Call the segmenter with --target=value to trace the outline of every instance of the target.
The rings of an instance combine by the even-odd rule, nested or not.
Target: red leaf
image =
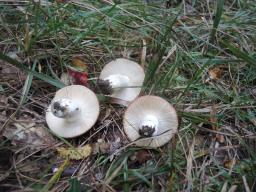
[[[87,86],[88,84],[88,76],[87,72],[81,72],[70,69],[68,69],[68,75],[72,77],[74,81],[74,84]]]

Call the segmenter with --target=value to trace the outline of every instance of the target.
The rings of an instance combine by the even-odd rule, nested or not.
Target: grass
[[[125,56],[138,62],[145,60],[146,79],[144,85],[143,94],[152,94],[160,96],[176,106],[180,119],[179,133],[168,145],[155,150],[147,150],[142,153],[140,148],[130,146],[122,128],[122,115],[125,109],[102,102],[101,117],[92,130],[81,137],[66,141],[57,139],[49,145],[43,145],[35,149],[27,144],[18,144],[1,136],[0,187],[1,191],[40,191],[48,182],[53,174],[50,169],[55,165],[60,165],[63,161],[56,153],[57,146],[69,144],[75,147],[81,144],[97,142],[98,139],[114,143],[119,136],[121,145],[111,154],[101,154],[73,163],[77,169],[71,174],[64,175],[51,187],[52,191],[76,191],[80,189],[84,191],[225,191],[235,187],[239,191],[255,191],[255,172],[256,168],[255,141],[256,112],[255,108],[256,88],[256,56],[255,52],[256,38],[256,9],[255,2],[251,0],[207,1],[196,0],[190,1],[170,1],[167,9],[165,1],[120,1],[115,3],[111,1],[51,1],[47,4],[30,1],[0,1],[0,74],[0,113],[1,133],[13,126],[13,122],[28,121],[36,122],[36,126],[45,126],[44,113],[57,88],[63,87],[59,77],[70,65],[73,56],[81,56],[88,66],[91,87],[93,88],[93,79],[97,77],[104,65],[112,59]],[[1,73],[8,63],[17,67],[28,75],[15,71]],[[145,162],[134,161],[132,157],[146,152]],[[217,77],[212,77],[211,72],[215,69],[220,71]],[[10,53],[16,53],[15,57],[10,58]]]

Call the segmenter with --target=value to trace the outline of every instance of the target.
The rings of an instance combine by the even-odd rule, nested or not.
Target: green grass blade
[[[145,84],[147,84],[151,82],[154,78],[153,78],[161,62],[163,57],[166,52],[166,48],[170,45],[169,41],[172,35],[172,29],[177,19],[178,15],[178,13],[171,21],[166,24],[167,27],[166,28],[164,32],[164,35],[160,34],[159,35],[158,39],[154,42],[156,43],[155,48],[154,47],[156,53],[150,63],[149,63],[145,78]],[[179,8],[179,12],[181,9],[182,8]]]
[[[130,174],[138,178],[144,182],[149,186],[151,186],[151,183],[145,176],[134,170],[133,170],[129,173],[132,173]]]
[[[27,74],[31,74],[36,77],[54,86],[58,88],[63,88],[65,85],[61,82],[48,76],[37,72],[32,70],[25,66],[21,63],[14,59],[13,59],[6,55],[0,52],[0,59],[13,65],[23,71],[27,73]]]
[[[32,84],[33,76],[31,73],[29,73],[25,82],[23,89],[21,98],[20,103],[21,106],[25,101],[26,99]],[[32,67],[32,71],[34,71],[37,63],[37,61],[35,60]]]
[[[72,180],[71,178],[69,182],[70,184],[70,188],[66,191],[69,192],[80,192],[81,190],[80,182],[76,179],[78,178],[72,178]]]
[[[231,51],[233,55],[240,59],[244,60],[244,61],[253,66],[256,66],[256,58],[253,57],[243,51],[241,51],[241,50],[230,43],[223,41],[221,41],[221,45],[222,44],[226,47]]]
[[[51,178],[48,182],[43,188],[40,192],[48,192],[52,187],[58,180],[61,176],[61,175],[65,169],[69,164],[70,163],[69,159],[66,159],[58,170]]]
[[[218,0],[217,3],[216,11],[214,20],[213,25],[212,31],[211,32],[209,42],[212,43],[214,42],[214,38],[216,34],[218,26],[220,22],[221,18],[223,12],[224,0]]]

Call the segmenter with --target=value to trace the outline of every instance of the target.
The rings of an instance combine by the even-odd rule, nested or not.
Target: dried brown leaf
[[[233,169],[231,168],[235,165],[236,161],[235,159],[231,159],[229,160],[223,162],[225,163],[223,163],[225,168],[229,169]]]
[[[52,136],[47,130],[44,126],[35,124],[32,120],[30,123],[24,123],[26,122],[20,123],[14,123],[10,126],[5,129],[3,133],[3,137],[4,136],[10,140],[13,145],[18,146],[23,146],[27,145],[28,146],[32,149],[36,149],[40,148],[44,145],[49,145],[53,144],[54,140]]]
[[[87,63],[86,63],[81,59],[83,58],[77,57],[73,57],[72,60],[72,67],[73,67],[77,70],[81,72],[88,72],[87,69]]]
[[[146,150],[141,150],[137,152],[136,152],[134,156],[134,160],[139,163],[142,164],[146,162],[151,159],[152,159],[152,157],[150,153]]]
[[[110,145],[112,144],[103,142],[101,143],[97,142],[97,143],[92,144],[92,148],[93,152],[92,152],[93,154],[104,153],[109,153],[110,149]]]
[[[216,67],[214,68],[213,68],[208,71],[209,77],[210,79],[214,80],[218,80],[223,76],[224,72],[222,68]]]

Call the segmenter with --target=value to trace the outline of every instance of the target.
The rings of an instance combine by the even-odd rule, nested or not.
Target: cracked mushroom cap
[[[172,105],[165,100],[157,96],[142,96],[133,101],[128,107],[124,115],[123,123],[124,130],[130,141],[135,142],[136,146],[157,148],[167,143],[174,136],[177,131],[178,125],[178,119],[176,111]]]
[[[119,99],[119,100],[129,102],[134,100],[140,93],[143,83],[145,75],[143,68],[137,63],[133,61],[127,59],[121,58],[119,58],[112,61],[105,66],[102,71],[99,77],[100,80],[108,79],[110,77],[116,77],[114,76],[124,77],[126,77],[122,79],[127,82],[123,84],[128,84],[126,85],[121,86],[121,88],[114,88],[110,91],[109,96],[113,98]],[[107,84],[107,88],[108,90],[108,86]],[[124,102],[121,104],[126,103]],[[112,101],[115,102],[115,100]]]
[[[89,89],[83,86],[79,85],[70,85],[72,86],[67,86],[57,91],[46,113],[46,121],[50,129],[57,135],[61,137],[67,138],[71,138],[76,137],[83,134],[89,130],[96,122],[99,115],[99,111],[100,109],[98,100],[95,94]]]

